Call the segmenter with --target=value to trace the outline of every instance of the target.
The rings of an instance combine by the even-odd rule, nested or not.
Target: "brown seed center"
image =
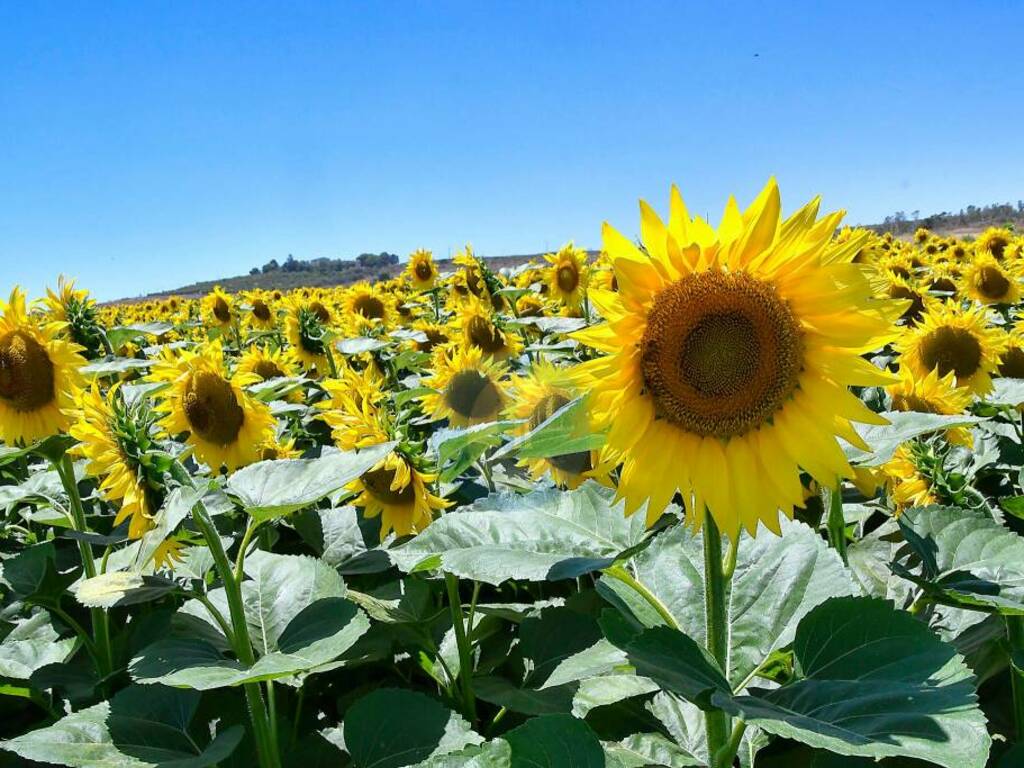
[[[188,421],[193,431],[207,441],[220,445],[228,445],[236,440],[244,421],[244,412],[238,403],[231,385],[221,377],[211,372],[203,371],[191,375],[186,385],[183,397],[183,407]]]
[[[213,303],[212,311],[215,317],[220,323],[229,323],[231,320],[231,315],[230,308],[225,300],[218,295]]]
[[[796,389],[803,362],[802,332],[787,303],[779,297],[773,285],[744,274],[710,271],[683,278],[657,293],[641,343],[641,365],[646,391],[654,399],[656,415],[685,430],[703,436],[729,437],[741,435],[766,423]]]
[[[34,411],[52,402],[55,396],[55,371],[46,349],[31,335],[21,330],[14,330],[0,337],[0,397],[18,412]]]
[[[277,364],[270,360],[260,360],[254,367],[254,372],[261,377],[264,381],[275,378],[283,377],[286,375]]]
[[[425,261],[418,261],[414,268],[414,272],[417,278],[422,281],[428,281],[433,275],[433,271],[431,265]]]
[[[505,349],[505,341],[503,333],[487,318],[480,315],[474,315],[468,322],[467,331],[469,340],[471,344],[489,354],[495,354]]]
[[[268,322],[271,318],[271,313],[267,304],[260,299],[254,299],[252,306],[252,312],[255,317],[262,322]]]
[[[579,284],[579,273],[573,265],[566,264],[559,267],[557,271],[557,283],[561,291],[565,293],[571,293],[576,289]]]
[[[376,297],[371,295],[363,295],[356,298],[354,304],[354,308],[357,313],[368,319],[383,319],[385,312],[385,307],[382,301]]]
[[[411,481],[402,489],[397,491],[390,489],[395,476],[395,470],[387,467],[382,467],[368,472],[361,476],[361,481],[365,489],[380,502],[391,505],[410,504],[415,500],[415,490]]]
[[[969,378],[980,368],[982,357],[982,350],[979,341],[968,331],[962,328],[940,327],[928,335],[922,343],[921,355],[922,361],[928,370],[938,369],[939,376],[943,377],[952,372],[958,379]]]
[[[495,384],[486,376],[475,370],[460,371],[453,376],[444,392],[445,403],[456,413],[464,418],[481,419],[495,416],[501,407],[501,396]]]
[[[997,300],[1005,298],[1011,286],[1010,282],[1000,269],[990,265],[986,265],[979,270],[978,276],[976,284],[980,293],[988,299],[993,300]]]

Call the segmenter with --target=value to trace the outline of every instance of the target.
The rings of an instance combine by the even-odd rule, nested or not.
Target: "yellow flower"
[[[536,428],[561,408],[568,404],[579,394],[572,385],[566,372],[545,361],[539,361],[533,365],[528,376],[513,378],[509,386],[514,392],[514,400],[506,412],[508,418],[524,420],[523,424],[517,430],[517,434],[524,434]],[[543,458],[521,460],[519,465],[528,467],[532,477],[537,480],[549,473],[554,482],[560,486],[575,489],[587,478],[602,478],[606,476],[610,468],[602,464],[599,450],[590,450]],[[589,433],[589,425],[583,423],[580,427],[580,436]]]
[[[982,304],[988,305],[1001,304],[1017,304],[1021,299],[1020,278],[1017,270],[1003,265],[992,256],[979,254],[964,270],[962,280],[967,295]]]
[[[180,563],[184,561],[184,557],[182,553],[183,545],[180,541],[169,538],[160,543],[157,547],[153,555],[153,559],[154,567],[158,570],[163,569],[173,571],[176,564]]]
[[[150,377],[154,380],[167,382],[171,385],[159,393],[161,401],[156,410],[165,415],[159,425],[173,436],[188,432],[187,443],[193,448],[197,457],[216,472],[224,465],[229,472],[239,467],[260,460],[262,446],[274,437],[274,419],[267,406],[246,393],[243,388],[259,380],[257,374],[237,373],[229,379],[224,364],[220,342],[214,342],[194,351],[181,352],[177,357],[168,351],[154,367]]]
[[[989,255],[998,260],[1003,260],[1005,249],[1009,246],[1012,241],[1012,235],[1009,230],[1002,228],[989,228],[978,237],[974,244],[976,254],[980,255],[985,254]]]
[[[78,399],[75,423],[69,429],[70,435],[81,442],[72,450],[87,459],[86,472],[93,477],[102,478],[99,484],[99,492],[108,502],[120,502],[120,508],[113,523],[119,525],[129,519],[129,538],[138,539],[153,526],[153,506],[150,502],[143,468],[137,458],[145,446],[129,444],[139,428],[121,400],[118,384],[111,388],[104,398],[95,382],[90,389],[82,392]],[[143,422],[139,439],[148,441],[148,422]]]
[[[462,427],[496,420],[507,405],[508,397],[501,379],[502,369],[496,362],[484,358],[482,351],[477,348],[464,348],[456,350],[439,348],[434,352],[432,375],[424,379],[423,386],[430,387],[433,391],[420,397],[424,410],[435,419],[447,419],[452,426]]]
[[[349,289],[345,303],[349,321],[350,329],[357,334],[380,325],[386,328],[390,327],[392,323],[392,314],[387,297],[378,285],[373,285],[364,282],[355,284]]]
[[[235,372],[243,374],[253,374],[257,377],[257,381],[266,381],[277,378],[288,377],[295,377],[299,375],[298,366],[292,348],[279,348],[275,349],[269,346],[262,346],[252,345],[240,356]],[[300,388],[288,393],[287,400],[298,402],[304,398]]]
[[[233,298],[222,290],[219,286],[215,286],[212,292],[204,298],[202,304],[206,322],[211,326],[222,328],[230,327],[236,318]]]
[[[933,504],[938,501],[931,489],[929,482],[919,471],[913,459],[913,455],[906,445],[901,445],[895,452],[892,458],[881,467],[885,484],[896,507],[897,515],[905,508]]]
[[[263,291],[255,290],[247,293],[244,297],[251,310],[246,318],[250,326],[259,330],[270,330],[275,327],[277,318],[273,300],[270,295]]]
[[[481,300],[471,297],[459,309],[459,322],[465,346],[481,350],[489,358],[500,361],[520,355],[522,349],[522,343],[517,333],[500,328],[493,313]]]
[[[646,501],[648,524],[655,522],[678,490],[681,494],[689,522],[700,527],[707,509],[723,532],[736,537],[741,526],[753,535],[761,522],[777,533],[779,509],[789,516],[804,501],[799,472],[804,470],[825,487],[853,474],[836,437],[864,446],[850,422],[886,423],[847,390],[850,385],[886,384],[892,379],[861,357],[894,336],[894,323],[906,303],[876,300],[862,267],[851,262],[861,246],[861,237],[837,244],[831,239],[842,214],[832,214],[817,222],[818,198],[783,221],[778,187],[772,179],[747,211],[741,212],[731,198],[717,231],[700,218],[690,218],[678,190],[673,187],[667,227],[647,204],[641,202],[641,235],[645,251],[606,224],[602,237],[615,271],[619,292],[593,291],[590,298],[607,322],[574,334],[577,339],[607,355],[581,364],[574,378],[586,390],[596,426],[610,427],[606,448],[622,459],[619,493],[631,514]]]
[[[405,272],[406,276],[415,288],[419,290],[428,290],[434,287],[437,277],[437,270],[430,251],[421,249],[413,252],[410,256]]]
[[[949,415],[963,414],[974,398],[970,391],[956,386],[953,371],[940,378],[938,370],[933,370],[918,380],[909,369],[903,368],[900,372],[900,381],[887,387],[894,410]],[[947,430],[947,437],[951,442],[969,447],[973,444],[973,439],[969,430],[962,427]]]
[[[983,395],[992,390],[991,375],[998,365],[1005,342],[998,329],[989,325],[985,309],[977,306],[964,309],[949,303],[931,305],[916,326],[906,330],[896,343],[896,349],[901,353],[900,362],[919,380],[935,369],[941,378],[953,373],[956,386],[966,388],[975,394]]]
[[[34,442],[67,429],[71,419],[65,411],[74,407],[76,391],[81,383],[80,367],[86,363],[79,353],[81,347],[58,337],[67,324],[57,321],[35,322],[27,315],[24,292],[16,286],[7,302],[0,300],[0,392],[0,438],[9,445]]]
[[[321,312],[315,307],[298,297],[290,297],[286,302],[287,311],[285,320],[286,336],[292,351],[307,370],[314,369],[321,375],[329,368],[328,357],[329,334],[324,319],[330,317],[325,308]]]
[[[1005,348],[998,369],[999,376],[1010,378],[1024,378],[1024,330],[1015,325],[1011,330],[1004,335],[1004,344]]]
[[[359,495],[352,501],[355,506],[362,508],[364,517],[369,518],[381,517],[381,540],[392,531],[399,536],[414,534],[424,529],[433,519],[433,512],[449,506],[447,501],[429,492],[427,485],[436,479],[436,475],[421,473],[402,455],[392,452],[373,468],[351,483],[348,488]]]
[[[569,243],[555,254],[549,254],[544,257],[551,266],[547,271],[547,279],[550,295],[570,309],[575,310],[580,307],[587,292],[589,277],[586,252]]]

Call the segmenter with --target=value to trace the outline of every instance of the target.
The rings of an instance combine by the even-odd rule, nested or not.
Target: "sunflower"
[[[483,267],[475,255],[471,246],[467,245],[464,251],[457,253],[453,260],[456,265],[461,266],[462,270],[453,277],[453,288],[457,296],[474,296],[480,299],[490,301],[490,296]]]
[[[100,322],[96,302],[90,298],[87,290],[74,288],[74,280],[68,281],[62,274],[58,279],[58,288],[56,292],[48,287],[45,303],[51,317],[55,320],[64,323],[72,341],[83,349],[89,357],[97,357],[107,344]]]
[[[236,368],[236,373],[249,374],[255,374],[259,381],[266,381],[277,378],[287,377],[291,378],[299,376],[298,365],[292,348],[274,348],[270,346],[263,346],[253,345],[248,348],[239,359]],[[298,387],[287,394],[286,399],[295,402],[301,402],[303,398],[302,390]]]
[[[1005,378],[1024,378],[1024,329],[1015,326],[1004,334],[1004,350],[998,368],[998,375]]]
[[[229,472],[239,467],[260,460],[262,446],[273,439],[275,422],[267,406],[246,393],[243,388],[260,380],[256,374],[236,372],[234,376],[228,377],[219,340],[192,351],[180,352],[178,356],[167,351],[153,368],[150,379],[171,384],[158,394],[162,400],[155,410],[165,415],[159,424],[169,435],[188,433],[187,443],[193,448],[197,457],[217,472],[223,464]]]
[[[517,299],[515,306],[515,312],[518,317],[540,317],[544,315],[544,304],[540,297],[532,293],[527,293]]]
[[[445,326],[438,323],[427,320],[417,320],[411,326],[413,330],[423,334],[423,339],[418,338],[413,341],[416,350],[422,352],[432,352],[434,348],[446,344],[450,341],[450,330]]]
[[[966,294],[980,303],[985,305],[1006,304],[1017,304],[1021,299],[1020,276],[1016,269],[1004,265],[991,256],[979,254],[965,269],[961,278]]]
[[[926,301],[926,293],[911,280],[893,274],[887,273],[887,285],[884,292],[891,299],[906,300],[907,306],[901,318],[912,324],[918,322],[921,318],[925,309]]]
[[[419,249],[413,252],[410,256],[405,272],[408,279],[417,290],[428,290],[434,287],[438,275],[431,251]]]
[[[345,302],[345,306],[351,329],[357,334],[381,324],[385,328],[392,326],[392,312],[390,308],[388,299],[379,286],[363,282],[354,285],[349,289]]]
[[[74,407],[76,391],[81,384],[80,367],[85,364],[78,345],[59,337],[67,323],[59,321],[36,322],[27,315],[24,291],[15,287],[7,303],[0,300],[0,428],[0,439],[9,445],[32,442],[66,430],[71,418],[64,411]]]
[[[128,407],[121,399],[119,385],[112,387],[104,397],[95,382],[90,389],[82,392],[78,399],[75,423],[69,428],[69,434],[81,442],[72,449],[74,453],[87,459],[86,472],[91,476],[102,479],[99,484],[100,495],[110,503],[120,502],[120,507],[114,521],[115,526],[129,520],[129,538],[138,539],[153,526],[155,506],[152,502],[145,467],[140,459],[149,445],[152,420],[149,413]]]
[[[998,260],[1002,260],[1004,256],[1004,251],[1012,242],[1012,235],[1009,230],[1002,228],[996,228],[992,227],[983,232],[977,239],[974,244],[976,254],[987,254]]]
[[[328,356],[330,352],[327,346],[330,342],[328,329],[321,320],[322,315],[306,301],[298,297],[290,297],[286,302],[287,310],[285,320],[286,337],[293,352],[307,370],[314,369],[321,374],[329,368]]]
[[[991,375],[998,366],[1005,342],[998,328],[989,325],[985,308],[975,306],[964,309],[949,303],[931,305],[916,326],[905,331],[897,341],[896,348],[900,354],[901,367],[906,366],[917,379],[922,379],[934,369],[941,378],[952,372],[957,385],[982,396],[992,389]]]
[[[436,480],[436,475],[423,473],[416,469],[406,457],[393,451],[374,467],[348,486],[349,490],[358,494],[352,504],[363,509],[363,516],[367,518],[381,517],[381,540],[392,531],[399,536],[411,535],[423,530],[433,520],[434,512],[448,507],[448,502],[430,492],[426,485]]]
[[[519,355],[522,350],[522,342],[515,332],[502,329],[498,324],[496,316],[481,300],[471,297],[463,305],[459,312],[459,321],[464,345],[471,348],[478,349],[491,359],[502,361]]]
[[[932,266],[927,278],[929,290],[933,292],[939,292],[955,298],[958,291],[958,284],[960,276],[959,267],[951,263],[937,263]]]
[[[578,310],[586,296],[589,279],[586,251],[576,248],[571,242],[554,254],[548,254],[544,258],[550,265],[546,277],[550,295],[571,310]]]
[[[501,380],[502,368],[495,361],[485,358],[481,350],[477,348],[438,348],[434,354],[432,375],[423,380],[423,385],[434,390],[420,397],[424,408],[435,420],[447,419],[452,426],[461,427],[496,420],[508,404],[508,396]]]
[[[963,414],[974,398],[970,391],[956,386],[952,370],[940,378],[938,370],[933,370],[921,379],[917,378],[906,368],[900,370],[900,381],[886,388],[894,410],[947,415]],[[974,443],[969,429],[962,427],[948,429],[946,434],[951,442],[969,447]]]
[[[608,355],[579,365],[573,379],[586,391],[596,427],[610,427],[606,447],[623,461],[618,491],[631,515],[646,501],[648,524],[657,520],[678,489],[690,522],[700,527],[707,509],[724,532],[735,538],[741,525],[753,536],[760,522],[778,533],[780,508],[788,517],[804,501],[799,477],[802,469],[827,488],[853,473],[835,437],[863,446],[850,420],[885,424],[847,389],[849,385],[888,384],[892,379],[860,356],[885,344],[895,333],[894,323],[906,303],[873,299],[871,285],[861,267],[851,262],[867,235],[838,244],[831,239],[842,213],[816,221],[818,198],[784,221],[780,219],[780,196],[774,178],[744,213],[731,198],[717,231],[699,217],[690,219],[678,190],[673,186],[668,227],[647,204],[641,202],[641,235],[645,251],[606,224],[602,236],[617,278],[618,292],[594,291],[590,298],[607,322],[574,334],[578,340]]]
[[[536,428],[561,408],[570,403],[578,394],[564,370],[544,361],[534,364],[527,376],[513,378],[509,386],[515,392],[513,402],[506,411],[507,418],[522,420],[523,424],[517,430],[517,434],[524,434]],[[518,466],[527,466],[533,479],[539,479],[548,473],[557,485],[575,490],[588,477],[604,477],[609,469],[601,463],[599,451],[590,450],[543,458],[521,460]],[[588,424],[581,424],[580,429],[581,435],[589,432]]]
[[[202,302],[203,311],[208,325],[221,328],[229,328],[237,318],[232,297],[222,290],[220,286],[215,286],[212,292],[205,297]]]
[[[250,326],[259,330],[272,330],[276,324],[276,312],[273,299],[264,291],[256,290],[246,293],[244,298],[250,309],[246,319]]]

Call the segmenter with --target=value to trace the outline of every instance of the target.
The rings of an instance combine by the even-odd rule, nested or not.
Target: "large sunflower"
[[[644,250],[606,224],[602,236],[614,269],[619,292],[593,291],[590,298],[608,322],[577,333],[576,338],[608,355],[581,364],[575,379],[592,392],[589,401],[597,427],[610,426],[606,446],[623,460],[619,491],[630,514],[647,501],[647,520],[654,523],[678,489],[690,521],[699,527],[707,509],[723,531],[734,537],[741,526],[754,535],[760,521],[778,533],[778,510],[788,515],[804,502],[799,476],[802,468],[827,488],[853,473],[835,437],[863,446],[850,421],[886,423],[846,389],[849,385],[885,384],[892,380],[860,356],[888,341],[905,303],[873,299],[870,283],[853,259],[862,245],[859,236],[839,245],[831,239],[842,214],[832,214],[817,222],[817,198],[783,222],[777,185],[772,179],[751,206],[742,214],[731,198],[717,232],[701,218],[690,218],[678,190],[673,187],[667,227],[648,205],[641,203],[641,232]]]
[[[901,353],[900,364],[907,367],[916,379],[923,379],[931,370],[936,370],[941,378],[952,372],[957,385],[982,396],[992,389],[991,375],[998,365],[1005,341],[998,328],[990,325],[984,308],[975,306],[963,309],[951,303],[931,305],[914,328],[906,330],[896,343],[896,349]]]
[[[485,358],[481,350],[477,348],[452,349],[438,348],[434,354],[432,375],[423,380],[423,385],[433,390],[420,398],[425,410],[436,419],[447,419],[452,426],[461,427],[495,420],[507,406],[508,400],[504,385],[501,381],[502,368],[496,363]]]
[[[538,361],[531,369],[527,376],[513,378],[510,385],[514,392],[514,399],[506,413],[509,418],[523,420],[523,424],[517,429],[518,434],[524,434],[536,428],[578,395],[564,369],[558,368],[545,361]],[[560,486],[575,490],[586,478],[607,476],[608,467],[601,464],[599,450],[588,450],[543,458],[523,459],[519,466],[527,466],[533,479],[539,479],[549,473],[553,481]],[[590,430],[581,424],[581,431],[584,435]]]
[[[10,445],[23,442],[30,443],[65,430],[71,421],[65,410],[74,408],[75,393],[81,382],[80,367],[85,364],[78,345],[59,337],[67,323],[60,321],[36,322],[27,315],[24,292],[16,286],[7,302],[0,300],[0,427],[0,440]]]
[[[589,279],[586,252],[569,243],[556,253],[545,255],[545,260],[551,265],[547,271],[546,279],[550,295],[571,310],[578,310],[586,296]]]
[[[99,492],[108,502],[120,502],[120,508],[113,522],[116,526],[129,519],[129,538],[138,539],[153,526],[154,506],[151,502],[144,468],[139,459],[148,446],[150,418],[135,418],[120,396],[118,384],[111,388],[104,398],[97,385],[94,385],[79,396],[76,422],[69,428],[69,434],[81,442],[72,450],[87,459],[86,470],[89,475],[102,479],[99,484]]]
[[[405,273],[411,284],[418,290],[428,290],[434,287],[438,275],[431,251],[419,249],[413,252],[410,256]]]
[[[171,384],[160,393],[161,401],[156,410],[165,415],[159,425],[171,435],[188,433],[187,443],[192,446],[197,457],[216,471],[223,465],[230,471],[261,459],[262,445],[274,439],[274,419],[267,406],[246,393],[243,388],[260,380],[257,374],[236,372],[231,378],[226,374],[220,342],[214,342],[194,351],[181,352],[178,356],[168,352],[154,367],[150,377],[157,381],[165,381]]]

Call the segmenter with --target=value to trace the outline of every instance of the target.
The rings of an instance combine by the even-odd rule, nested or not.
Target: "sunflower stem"
[[[244,563],[248,547],[260,524],[251,517],[243,536],[236,558],[234,573],[235,580],[240,583],[244,576]]]
[[[458,591],[458,580],[456,576],[446,572],[445,579],[449,604],[451,612],[454,631],[459,654],[460,666],[458,678],[461,685],[463,703],[465,714],[472,724],[476,722],[476,714],[475,697],[472,681],[472,652],[465,623],[465,619]]]
[[[1007,638],[1010,649],[1010,669],[1012,689],[1014,717],[1018,742],[1024,741],[1024,616],[1006,615],[1005,620]]]
[[[843,511],[842,496],[842,485],[840,481],[835,488],[828,492],[828,504],[829,508],[827,526],[829,539],[832,546],[837,552],[846,566],[848,562],[846,532],[846,524]]]
[[[228,604],[233,637],[233,649],[238,660],[249,668],[256,660],[248,630],[241,590],[240,581],[235,578],[232,567],[215,526],[201,499],[192,506],[192,518],[205,540],[213,558],[215,567],[223,585]],[[248,683],[243,686],[247,702],[259,764],[263,768],[280,768],[280,755],[273,747],[274,742],[266,708],[259,683]],[[192,480],[185,469],[177,462],[172,462],[171,473],[180,484],[194,488]]]
[[[114,666],[109,625],[109,616],[103,608],[91,608],[90,613],[99,675],[102,680],[113,672]],[[72,527],[77,533],[87,533],[87,526],[84,508],[78,489],[71,457],[65,453],[58,462],[53,462],[56,471],[69,498]],[[77,542],[86,578],[93,578],[98,574],[91,546],[87,541],[80,539]]]
[[[709,510],[705,512],[703,527],[704,560],[705,568],[705,608],[707,647],[723,671],[727,674],[727,633],[725,603],[726,580],[723,569],[721,534]],[[715,758],[727,743],[730,724],[726,713],[717,709],[705,711],[705,726],[709,756]],[[715,762],[713,768],[719,765]]]

